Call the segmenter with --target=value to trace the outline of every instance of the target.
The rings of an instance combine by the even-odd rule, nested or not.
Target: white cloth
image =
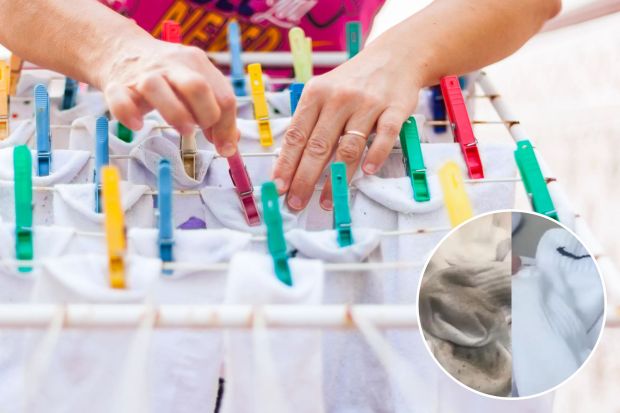
[[[0,140],[0,149],[9,148],[20,145],[27,145],[30,147],[34,146],[33,142],[35,134],[35,123],[33,119],[28,119],[24,120],[11,122],[10,135],[4,140]]]
[[[604,302],[603,286],[594,261],[580,242],[564,229],[559,228],[546,231],[538,244],[535,266],[525,267],[513,277],[513,325],[513,351],[514,359],[513,372],[519,396],[533,395],[549,389],[561,383],[574,373],[587,359],[599,338],[603,320]]]
[[[131,399],[126,399],[125,378],[123,372],[125,367],[136,362],[137,357],[149,348],[136,348],[131,330],[99,330],[92,328],[88,329],[63,331],[58,341],[52,350],[50,359],[41,361],[41,377],[30,377],[32,399],[30,406],[34,412],[74,412],[83,411],[96,412],[127,411],[128,405],[135,409],[136,399],[141,408],[131,411],[148,412],[148,394],[143,391],[147,377],[146,365],[137,366],[136,376],[131,384]],[[99,255],[69,255],[46,263],[42,270],[34,292],[34,301],[38,303],[79,303],[124,304],[145,302],[149,292],[160,271],[160,261],[134,256],[126,256],[127,289],[114,290],[109,287],[107,257]]]
[[[309,412],[320,413],[324,411],[323,407],[321,332],[316,330],[268,331],[261,324],[263,320],[260,307],[256,307],[254,332],[228,330],[225,343],[226,387],[223,404],[223,413],[258,412],[281,413],[295,411],[301,413]],[[239,253],[232,258],[226,295],[226,304],[250,304],[254,305],[281,304],[317,305],[321,303],[324,277],[322,262],[313,260],[289,259],[293,285],[288,287],[276,278],[270,256],[251,253]]]
[[[33,197],[34,207],[33,214],[34,224],[52,225],[53,221],[53,207],[54,191],[50,188],[58,184],[87,182],[89,174],[89,153],[84,151],[56,150],[52,154],[52,169],[49,176],[36,176],[37,166],[35,150],[32,154],[33,175],[32,180],[34,187],[46,187],[50,190],[33,190]],[[13,148],[0,149],[0,217],[6,221],[15,221]]]
[[[150,356],[151,405],[155,412],[214,412],[217,395],[221,363],[223,358],[222,337],[222,330],[195,331],[186,329],[155,331]],[[175,270],[173,274],[160,276],[154,284],[152,293],[153,301],[159,304],[208,305],[218,305],[224,301],[227,272],[223,271]],[[177,230],[174,234],[174,260],[185,263],[206,264],[228,262],[234,253],[246,248],[250,241],[251,235],[227,230],[203,230],[189,231]],[[158,229],[133,229],[128,233],[129,253],[152,258],[159,258],[159,250],[157,242]]]
[[[285,117],[291,117],[290,96],[289,88],[284,90],[279,92],[266,92],[265,95],[269,111],[269,115],[270,119]],[[254,109],[251,96],[247,96],[245,97],[237,98],[237,118],[252,120],[254,119]],[[246,84],[249,85],[249,79]]]

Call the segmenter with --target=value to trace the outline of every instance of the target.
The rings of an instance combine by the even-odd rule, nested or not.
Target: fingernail
[[[322,208],[323,209],[327,211],[331,211],[333,207],[333,203],[332,200],[329,199],[325,199],[321,201],[320,204]]]
[[[126,126],[130,129],[136,131],[142,129],[143,123],[141,119],[135,118],[133,120],[132,118]]]
[[[298,196],[294,195],[290,195],[288,199],[288,203],[289,207],[295,210],[300,210],[302,207],[302,203],[301,199]]]
[[[224,156],[225,157],[229,157],[235,154],[235,146],[230,143],[226,143],[220,147],[219,150],[220,155]]]
[[[375,164],[371,163],[366,163],[368,164],[365,164],[363,169],[366,174],[370,174],[371,175],[375,173],[377,169],[377,167]]]
[[[276,178],[275,177],[274,182],[279,193],[281,193],[285,191],[285,185],[284,181],[280,178]]]

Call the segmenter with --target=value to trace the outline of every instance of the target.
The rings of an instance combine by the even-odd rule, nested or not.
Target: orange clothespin
[[[5,62],[0,60],[0,141],[9,137],[9,109],[10,75],[10,66]]]
[[[10,77],[9,96],[15,96],[17,89],[17,85],[21,76],[21,73],[23,65],[23,60],[18,56],[12,53],[10,61]]]
[[[273,138],[270,124],[268,107],[265,95],[265,90],[262,75],[262,68],[260,63],[249,64],[247,69],[249,73],[251,94],[253,102],[255,118],[258,123],[259,137],[260,144],[265,147],[273,145]]]
[[[120,187],[119,183],[120,179],[119,173],[116,167],[112,166],[104,166],[102,169],[102,182],[103,206],[105,217],[105,226],[106,238],[108,246],[109,266],[109,278],[111,288],[122,289],[126,288],[125,269],[125,264],[124,259],[126,251],[126,244],[124,218],[121,204]]]

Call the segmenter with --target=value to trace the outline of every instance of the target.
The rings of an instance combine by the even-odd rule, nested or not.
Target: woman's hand
[[[335,153],[335,160],[346,163],[349,182],[360,164],[366,147],[368,136],[375,130],[376,135],[363,161],[362,169],[365,174],[376,174],[388,157],[398,137],[402,124],[415,109],[422,81],[416,75],[416,68],[407,62],[407,56],[401,55],[391,47],[385,47],[390,39],[377,39],[352,60],[321,76],[314,78],[306,85],[290,126],[284,138],[283,145],[274,170],[273,177],[280,192],[288,192],[288,206],[296,211],[305,208],[325,167]],[[331,181],[327,180],[320,199],[321,208],[332,210]]]
[[[140,44],[131,43],[130,50],[122,47],[111,59],[111,65],[102,69],[99,82],[113,116],[130,129],[136,130],[141,128],[143,115],[154,109],[158,110],[166,121],[184,135],[192,133],[197,124],[204,132],[206,137],[216,146],[216,150],[223,156],[230,156],[235,153],[239,134],[236,125],[236,101],[229,81],[208,59],[205,53],[198,48],[169,43],[153,39],[140,39]]]

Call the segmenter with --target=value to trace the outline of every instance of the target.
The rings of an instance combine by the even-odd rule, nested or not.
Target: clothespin
[[[260,63],[248,64],[248,70],[250,81],[251,92],[254,108],[255,119],[258,123],[258,127],[260,144],[265,147],[273,145],[273,139],[270,122],[269,121],[269,114],[267,102],[265,95],[265,90],[262,75],[262,68]]]
[[[158,188],[158,200],[159,228],[158,241],[160,253],[160,258],[162,262],[173,262],[173,257],[174,235],[172,212],[172,175],[170,161],[166,159],[161,159],[159,163]],[[164,273],[170,274],[172,271],[164,271]]]
[[[534,211],[559,221],[556,209],[550,194],[544,177],[532,145],[529,140],[522,140],[517,142],[517,148],[514,153],[516,162],[520,172],[524,186],[529,197]]]
[[[241,56],[242,50],[240,28],[238,22],[234,19],[229,22],[227,28],[228,44],[231,55],[231,66],[230,74],[235,96],[247,96],[245,81],[245,76],[244,67]]]
[[[437,121],[442,121],[446,120],[446,110],[444,101],[440,86],[432,86],[430,89],[431,92],[430,97],[430,106],[432,114],[432,120]],[[447,129],[445,125],[433,125],[433,131],[438,134],[445,133]]]
[[[448,161],[439,169],[439,178],[444,196],[445,205],[447,210],[452,227],[455,227],[473,216],[473,209],[466,191],[462,174],[458,165],[452,161]]]
[[[127,143],[131,143],[133,139],[133,131],[125,126],[119,122],[117,128],[117,137],[121,140]]]
[[[289,42],[292,56],[296,82],[301,83],[305,83],[311,79],[313,75],[312,48],[311,38],[305,36],[304,30],[298,27],[295,27],[289,30]]]
[[[239,152],[232,156],[227,158],[229,166],[229,173],[232,181],[235,186],[237,194],[241,202],[247,223],[251,226],[259,225],[261,221],[257,206],[253,196],[253,186],[249,175],[247,169]]]
[[[51,151],[50,110],[50,103],[48,93],[46,88],[43,84],[39,84],[34,87],[35,105],[36,137],[37,143],[37,176],[49,176],[51,169],[52,156]]]
[[[173,43],[181,43],[181,28],[178,22],[171,20],[165,20],[162,25],[162,32],[161,36],[162,40]]]
[[[291,112],[292,116],[295,113],[297,106],[302,94],[304,88],[304,84],[302,83],[293,83],[290,87],[290,96]]]
[[[9,126],[9,106],[10,84],[10,66],[3,61],[0,61],[0,140],[7,139],[10,133]]]
[[[405,171],[410,178],[413,191],[414,199],[419,202],[425,202],[430,200],[430,191],[427,179],[426,169],[423,157],[417,123],[412,115],[404,124],[400,132],[400,140],[403,153],[403,162],[405,167]]]
[[[190,135],[182,136],[180,138],[180,154],[183,162],[185,173],[193,179],[196,179],[196,161],[198,152],[196,140],[196,133],[194,130]]]
[[[34,255],[33,242],[33,195],[32,172],[32,160],[30,150],[26,145],[15,146],[13,151],[14,169],[14,176],[15,228],[15,237],[16,241],[15,248],[17,260],[32,260]],[[20,267],[19,272],[27,272],[31,271],[32,267]]]
[[[23,65],[23,59],[16,55],[12,53],[10,60],[10,83],[9,92],[10,96],[15,96],[17,91],[17,86],[19,82]]]
[[[118,170],[113,166],[104,166],[102,169],[102,181],[103,203],[105,218],[105,229],[108,248],[109,266],[109,276],[110,286],[113,288],[123,289],[126,285],[125,276],[125,263],[124,259],[126,250],[126,244],[124,218],[121,202],[120,190],[119,183],[120,179]]]
[[[76,106],[78,90],[79,83],[75,80],[68,77],[67,76],[66,80],[63,98],[62,105],[62,110],[67,110],[72,108]]]
[[[278,198],[278,193],[274,182],[270,181],[263,184],[261,190],[261,196],[263,208],[264,219],[267,229],[267,239],[268,249],[273,260],[275,273],[278,279],[286,285],[292,286],[292,280],[288,260],[286,243],[283,228],[283,222],[279,207]]]
[[[483,167],[477,145],[477,141],[474,135],[473,130],[461,89],[457,76],[448,76],[441,79],[440,85],[455,139],[460,145],[468,171],[469,177],[473,179],[479,179],[484,178]]]
[[[102,194],[101,190],[102,186],[101,176],[103,167],[109,165],[109,140],[108,119],[104,116],[97,118],[96,125],[95,161],[94,179],[93,180],[95,184],[95,212],[100,213],[102,212],[102,205],[101,200]]]
[[[337,239],[340,247],[344,247],[352,245],[354,241],[351,229],[352,223],[349,206],[349,190],[347,182],[346,165],[342,162],[335,162],[331,164],[331,179],[332,189],[333,211],[333,225],[337,232]]]
[[[349,60],[350,59],[357,55],[361,49],[362,35],[361,22],[358,21],[346,22],[346,44],[348,56]]]

